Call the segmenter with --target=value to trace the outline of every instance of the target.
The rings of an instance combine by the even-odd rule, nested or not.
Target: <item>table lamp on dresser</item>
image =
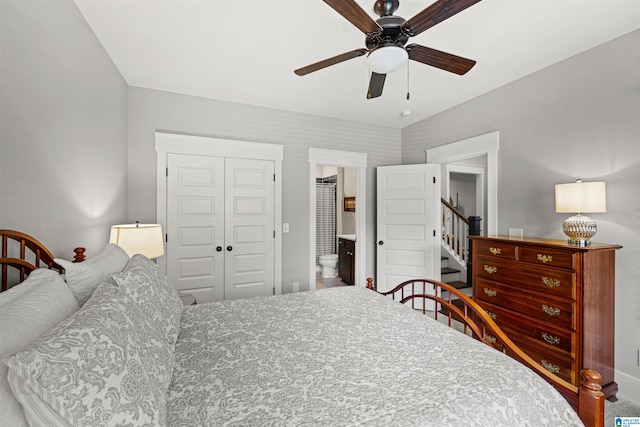
[[[574,215],[566,219],[563,223],[563,231],[569,238],[567,243],[579,246],[587,246],[591,243],[590,240],[597,231],[597,226],[595,221],[588,217],[581,214],[588,213],[601,213],[606,212],[606,193],[605,182],[584,182],[579,179],[575,183],[555,184],[555,204],[557,213],[570,213]]]

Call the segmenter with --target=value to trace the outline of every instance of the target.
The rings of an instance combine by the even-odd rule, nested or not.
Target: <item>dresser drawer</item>
[[[516,338],[528,343],[531,347],[542,348],[562,354],[567,357],[571,357],[572,353],[572,341],[574,337],[573,331],[555,326],[512,311],[503,307],[481,301],[478,301],[483,308],[507,334],[512,339]]]
[[[484,255],[489,257],[493,257],[509,259],[516,259],[516,249],[517,245],[503,242],[493,241],[492,242],[478,241],[476,246],[476,250],[478,255]]]
[[[522,246],[518,248],[518,260],[538,265],[543,265],[569,269],[575,269],[575,253],[570,251],[530,246]]]
[[[574,309],[572,300],[561,300],[530,293],[514,286],[504,286],[500,284],[482,279],[478,279],[476,285],[476,296],[477,300],[484,301],[499,306],[504,307],[513,311],[548,322],[561,328],[574,329],[573,316]]]
[[[544,349],[533,347],[522,341],[516,338],[512,340],[528,355],[548,371],[573,384],[577,384],[575,376],[575,362],[570,358],[562,357],[553,352],[545,351]]]
[[[478,261],[474,266],[477,278],[482,278],[501,283],[513,285],[519,285],[529,290],[540,292],[557,297],[569,299],[575,299],[575,291],[576,277],[575,272],[569,270],[550,268],[542,269],[538,267],[526,264],[504,260],[492,259],[484,257],[478,257]]]

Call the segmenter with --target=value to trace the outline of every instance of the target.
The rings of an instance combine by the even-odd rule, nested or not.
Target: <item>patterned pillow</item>
[[[78,305],[70,290],[57,271],[42,268],[34,270],[25,281],[9,290],[15,290],[9,304],[0,307],[0,358],[25,349],[34,341],[50,329],[78,310]],[[15,398],[7,380],[8,367],[0,362],[0,420],[0,424],[15,427],[28,426],[21,405]]]
[[[166,393],[171,380],[174,362],[173,349],[147,320],[137,305],[133,303],[112,284],[103,283],[85,306],[37,340],[25,350],[3,359],[9,368],[9,382],[31,425],[106,425],[155,426],[166,424]]]
[[[179,324],[183,308],[183,304],[177,292],[169,282],[167,276],[161,272],[155,263],[143,255],[137,254],[132,256],[129,262],[122,272],[111,276],[122,292],[128,296],[141,308],[152,324],[156,326],[165,336],[168,343],[174,345],[179,332]]]

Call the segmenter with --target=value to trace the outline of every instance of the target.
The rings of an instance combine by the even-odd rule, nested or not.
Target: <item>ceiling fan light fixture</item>
[[[382,46],[370,52],[367,58],[367,64],[371,71],[380,74],[387,74],[401,68],[408,60],[408,54],[405,48],[400,46]]]

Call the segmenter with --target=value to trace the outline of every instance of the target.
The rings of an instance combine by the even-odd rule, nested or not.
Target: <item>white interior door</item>
[[[377,291],[382,292],[390,290],[398,284],[406,280],[420,278],[440,280],[439,216],[440,208],[440,184],[436,182],[436,177],[440,177],[440,166],[432,164],[419,164],[415,165],[377,167]]]
[[[222,248],[224,244],[224,159],[217,157],[176,154],[169,154],[167,161],[167,226],[166,231],[168,236],[166,257],[168,278],[177,289],[186,291],[194,295],[199,303],[224,300],[224,252]]]
[[[264,295],[272,295],[274,291],[274,250],[275,232],[273,199],[274,195],[274,165],[273,161],[237,159],[227,158],[225,169],[225,238],[226,242],[225,271],[225,299],[233,299]]]

